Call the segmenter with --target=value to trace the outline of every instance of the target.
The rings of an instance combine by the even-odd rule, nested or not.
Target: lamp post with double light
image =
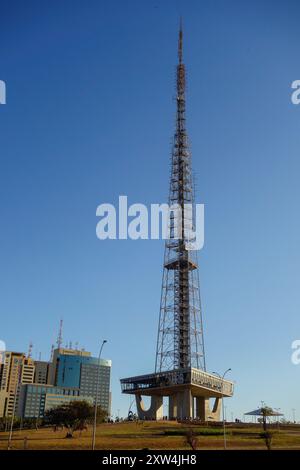
[[[225,451],[227,447],[226,434],[226,426],[225,417],[224,400],[224,396],[223,392],[224,382],[225,375],[230,371],[231,371],[231,368],[229,368],[223,373],[222,377],[219,373],[215,372],[212,373],[220,377],[221,381],[221,391],[222,407],[222,411],[223,427],[224,445],[224,449]]]

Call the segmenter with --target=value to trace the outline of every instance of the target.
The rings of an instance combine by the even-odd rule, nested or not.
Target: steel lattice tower
[[[186,129],[185,112],[185,67],[183,63],[182,46],[183,37],[182,28],[180,26],[178,51],[177,80],[177,103],[175,132],[171,160],[171,168],[169,202],[170,211],[168,219],[169,231],[165,246],[162,286],[155,369],[154,373],[133,376],[121,379],[122,393],[135,395],[137,411],[139,419],[164,419],[164,398],[168,398],[168,419],[199,419],[204,422],[211,420],[220,421],[222,398],[233,396],[234,384],[215,373],[206,373],[197,255],[195,240],[199,227],[195,227],[196,223],[196,211],[191,160]],[[147,410],[142,396],[151,397],[150,405]],[[214,399],[213,407],[210,407],[209,399]]]
[[[163,273],[161,300],[157,342],[155,372],[159,372],[177,369],[184,369],[192,367],[206,371],[205,360],[198,266],[196,250],[188,250],[189,236],[189,229],[195,230],[195,213],[194,190],[191,159],[186,128],[185,111],[186,107],[185,92],[185,68],[182,51],[183,39],[182,27],[179,28],[178,59],[176,82],[177,94],[176,126],[172,153],[169,198],[169,206],[178,205],[181,209],[180,213],[170,211],[169,228],[169,239],[166,240]],[[176,233],[181,233],[181,237],[175,237]]]

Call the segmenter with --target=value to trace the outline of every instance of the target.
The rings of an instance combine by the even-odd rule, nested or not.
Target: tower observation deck
[[[165,244],[162,286],[155,366],[155,373],[146,375],[121,379],[122,392],[136,395],[137,409],[140,418],[158,419],[162,417],[164,396],[169,396],[169,418],[190,418],[197,417],[202,420],[219,419],[222,396],[233,396],[233,383],[213,374],[206,372],[206,366],[200,293],[197,251],[192,249],[190,244],[194,241],[195,231],[195,203],[191,156],[186,128],[186,106],[185,91],[186,87],[185,66],[183,62],[183,32],[180,26],[178,45],[178,60],[176,76],[176,118],[171,163],[169,207],[180,207],[179,211],[170,211],[169,224],[169,236]],[[151,405],[149,410],[145,410],[142,399],[143,395],[151,396]],[[208,398],[215,398],[214,408],[210,411]]]

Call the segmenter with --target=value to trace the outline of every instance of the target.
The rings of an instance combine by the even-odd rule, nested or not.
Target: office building
[[[7,417],[12,415],[14,408],[16,411],[18,404],[18,395],[20,384],[31,384],[34,380],[34,373],[35,369],[34,362],[31,358],[27,358],[25,353],[5,351],[4,361],[1,374],[0,393],[0,417]]]
[[[53,365],[51,362],[43,361],[34,361],[35,366],[34,383],[37,384],[47,384],[51,385],[55,384],[51,382],[51,378],[53,375],[52,371],[53,369]]]
[[[47,410],[65,403],[77,400],[84,400],[93,405],[97,394],[97,379],[99,379],[98,390],[98,405],[110,415],[111,405],[110,380],[111,360],[100,359],[100,370],[98,358],[92,357],[90,352],[63,348],[59,348],[53,351],[53,362],[49,363],[42,361],[35,361],[34,383],[28,384],[23,384],[20,388],[20,396],[17,409],[18,414],[23,418],[42,418]]]
[[[85,400],[93,405],[97,394],[97,383],[98,379],[98,405],[110,415],[111,405],[110,380],[111,360],[100,359],[100,366],[98,358],[92,357],[88,351],[64,348],[59,348],[53,351],[53,362],[41,361],[34,361],[23,353],[13,352],[4,352],[4,363],[0,365],[0,417],[12,415],[14,409],[16,415],[26,418],[38,418],[44,416],[45,411],[55,406],[75,400]]]
[[[99,377],[98,396],[98,405],[110,415],[110,384],[111,362],[110,360],[101,359],[99,364],[99,359],[90,355],[92,353],[73,350],[74,354],[71,354],[69,349],[65,355],[64,350],[55,350],[54,354],[56,375],[55,378],[55,385],[60,387],[79,388],[81,395],[96,397],[97,387],[97,381]]]
[[[20,386],[20,394],[18,406],[18,415],[24,418],[40,418],[44,417],[45,412],[60,405],[74,401],[84,400],[93,405],[93,397],[81,395],[79,389],[72,389],[43,384],[25,384]]]

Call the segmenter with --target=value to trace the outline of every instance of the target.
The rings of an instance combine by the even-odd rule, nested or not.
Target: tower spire
[[[182,21],[182,17],[180,17],[179,35],[178,44],[178,56],[179,64],[183,63],[182,62],[183,54],[183,32]]]

